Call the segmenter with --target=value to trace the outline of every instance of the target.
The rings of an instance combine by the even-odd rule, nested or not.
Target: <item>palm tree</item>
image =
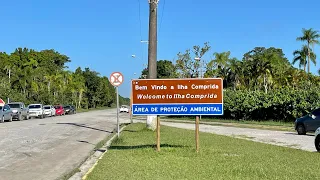
[[[301,49],[302,50],[296,50],[293,52],[294,58],[292,64],[295,64],[298,60],[299,62],[299,67],[300,69],[303,65],[304,71],[306,71],[307,58],[308,54],[308,48],[305,44]]]
[[[298,41],[306,41],[307,43],[308,53],[307,58],[308,56],[308,74],[310,71],[310,64],[311,52],[310,45],[312,45],[314,50],[314,45],[316,44],[320,44],[320,43],[318,39],[320,38],[320,34],[318,34],[318,31],[311,29],[313,28],[308,29],[304,29],[303,27],[302,31],[303,35],[302,36],[297,38]]]
[[[229,50],[228,52],[216,53],[214,53],[215,59],[213,61],[217,69],[223,69],[227,67],[229,63],[229,59],[230,59],[229,57],[231,53],[230,52]]]
[[[237,87],[241,85],[241,79],[243,79],[243,65],[242,61],[238,61],[237,59],[231,59],[230,62],[230,71],[229,75],[230,77],[232,82],[233,82],[234,89],[235,91]]]

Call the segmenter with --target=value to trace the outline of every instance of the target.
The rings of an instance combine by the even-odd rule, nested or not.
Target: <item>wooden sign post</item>
[[[159,115],[181,115],[185,116],[187,115],[196,116],[195,125],[195,131],[196,151],[199,152],[199,115],[223,115],[223,84],[221,78],[193,78],[191,79],[146,79],[132,80],[132,115],[157,115],[157,151],[160,151],[160,120]]]
[[[196,147],[196,151],[198,154],[199,150],[199,116],[196,116],[195,127],[195,135]]]

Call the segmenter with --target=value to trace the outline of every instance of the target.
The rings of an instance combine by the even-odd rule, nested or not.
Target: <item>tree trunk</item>
[[[268,91],[267,87],[266,74],[264,74],[264,83],[265,93],[267,93],[267,89]]]
[[[79,95],[78,108],[82,107],[81,106],[82,96],[82,91],[80,91]]]
[[[308,73],[310,73],[310,44],[308,41]]]

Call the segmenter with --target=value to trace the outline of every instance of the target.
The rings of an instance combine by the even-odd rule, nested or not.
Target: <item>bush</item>
[[[229,89],[224,92],[224,118],[242,120],[240,119],[251,120],[273,120],[290,121],[294,121],[298,117],[305,115],[316,108],[320,106],[320,88],[314,87],[308,90],[300,89],[287,88],[275,89],[266,93],[262,91],[256,91],[240,90],[234,91]]]

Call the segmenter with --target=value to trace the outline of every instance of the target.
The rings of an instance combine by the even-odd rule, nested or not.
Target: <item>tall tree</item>
[[[66,70],[66,63],[70,62],[69,57],[58,52],[52,49],[48,50],[36,51],[32,49],[24,48],[17,48],[11,53],[0,52],[0,96],[5,99],[9,98],[14,101],[21,101],[27,104],[32,103],[57,104],[75,104],[79,108],[84,108],[102,106],[110,106],[116,99],[114,87],[109,82],[107,77],[101,77],[98,73],[86,68],[84,72],[78,67],[75,72],[73,72]]]
[[[299,68],[303,67],[304,71],[306,71],[307,59],[308,53],[310,53],[310,58],[311,62],[313,62],[316,66],[316,55],[311,49],[309,52],[308,47],[307,45],[302,45],[304,46],[300,49],[302,50],[296,50],[293,52],[294,58],[292,64],[296,64],[294,63],[299,62]]]
[[[310,46],[312,45],[314,51],[314,46],[315,44],[319,44],[319,40],[320,36],[318,32],[318,31],[311,29],[313,28],[307,29],[303,28],[302,31],[302,36],[298,37],[297,38],[298,41],[305,41],[307,42],[308,58],[307,62],[308,64],[308,73],[310,73],[310,65],[311,51]]]
[[[158,79],[173,78],[177,77],[176,68],[172,61],[166,60],[160,60],[158,61],[157,62],[157,77]],[[140,79],[144,79],[148,73],[148,69],[146,68],[142,70],[141,74]]]
[[[206,43],[204,43],[203,47],[198,46],[200,45],[194,46],[193,47],[193,54],[191,54],[191,50],[189,49],[186,50],[184,54],[180,52],[176,55],[178,56],[178,60],[176,62],[176,67],[178,75],[181,78],[194,78],[199,76],[199,67],[201,66],[202,60],[201,58],[209,51],[211,47],[207,41]],[[200,61],[198,60],[196,59],[200,59]]]

